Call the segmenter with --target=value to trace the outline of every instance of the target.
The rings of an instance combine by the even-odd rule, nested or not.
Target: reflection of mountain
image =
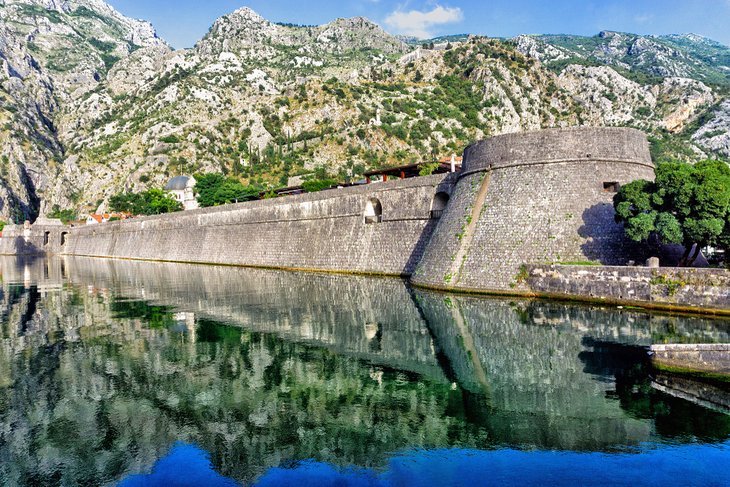
[[[252,480],[268,468],[307,457],[339,465],[381,466],[390,453],[404,448],[458,446],[480,448],[506,444],[522,447],[603,450],[671,437],[728,438],[729,418],[652,390],[640,360],[614,353],[618,343],[628,352],[655,336],[679,333],[691,340],[693,327],[701,337],[721,337],[727,331],[710,320],[669,318],[556,304],[456,297],[410,290],[398,280],[200,266],[81,259],[20,262],[4,259],[0,314],[0,484],[19,483],[19,479],[61,478],[65,483],[111,482],[149,467],[176,441],[194,442],[209,452],[219,472],[240,480]]]

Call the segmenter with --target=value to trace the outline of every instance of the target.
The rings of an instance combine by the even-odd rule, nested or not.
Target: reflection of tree
[[[464,410],[491,412],[471,421],[486,428],[492,438],[504,441],[511,445],[587,450],[620,448],[670,436],[657,425],[665,419],[655,415],[633,415],[628,405],[639,407],[646,400],[669,399],[657,391],[621,396],[628,404],[614,400],[623,377],[642,377],[642,382],[632,382],[629,391],[636,386],[642,391],[647,387],[646,350],[636,344],[648,343],[655,331],[673,327],[685,336],[726,336],[727,324],[719,320],[670,318],[633,311],[615,311],[587,306],[574,306],[536,301],[485,300],[467,297],[446,297],[441,294],[417,291],[417,301],[436,338],[439,348],[448,358],[455,376],[466,392],[461,398],[480,398],[480,391],[485,391],[481,407],[465,406]],[[684,409],[671,409],[666,413],[680,424],[691,409],[686,404]],[[721,426],[718,433],[707,431],[708,437],[727,438],[726,426]],[[724,425],[730,418],[712,413],[718,423]],[[701,434],[702,428],[713,426],[695,422],[696,433]],[[682,429],[677,429],[676,436],[682,436]],[[658,435],[651,429],[655,424]]]
[[[380,466],[389,453],[405,447],[458,446],[483,448],[503,444],[520,447],[602,450],[670,437],[727,435],[727,422],[647,388],[646,369],[631,355],[659,331],[718,338],[727,332],[709,320],[670,319],[627,310],[620,312],[554,303],[489,300],[413,291],[417,307],[401,281],[182,265],[68,260],[68,273],[78,286],[60,287],[57,264],[35,288],[3,284],[0,307],[4,319],[0,328],[0,478],[11,482],[24,477],[50,483],[110,482],[153,465],[176,440],[197,444],[209,452],[221,474],[248,481],[269,467],[308,457],[340,465]]]
[[[143,301],[125,300],[114,299],[111,303],[110,308],[114,318],[135,318],[144,320],[149,328],[166,328],[170,326],[174,323],[173,308],[166,306],[161,306],[151,305]]]
[[[45,349],[29,349],[20,356],[1,355],[4,362],[13,363],[13,377],[20,378],[6,391],[0,412],[3,479],[55,479],[64,483],[107,482],[149,466],[176,440],[195,442],[213,453],[213,460],[222,473],[243,480],[253,478],[267,467],[280,464],[284,459],[316,458],[338,464],[380,465],[389,451],[409,446],[444,446],[455,442],[475,446],[484,441],[479,429],[450,414],[450,398],[457,394],[448,383],[421,381],[418,376],[378,366],[380,381],[373,379],[374,367],[317,346],[284,341],[271,334],[250,332],[208,320],[200,320],[195,339],[176,327],[156,328],[147,319],[166,322],[173,317],[159,306],[68,290],[41,303],[33,319],[45,328],[35,330],[45,340],[56,336],[61,340]],[[77,341],[67,342],[58,330],[84,322]],[[6,336],[5,340],[21,340],[21,336]],[[64,319],[46,319],[51,314]],[[81,305],[69,304],[80,299]]]

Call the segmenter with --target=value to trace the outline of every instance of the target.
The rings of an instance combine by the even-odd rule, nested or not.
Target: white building
[[[191,210],[199,208],[199,206],[195,196],[194,188],[196,184],[196,180],[192,177],[188,176],[178,176],[171,179],[166,186],[165,190],[172,194],[173,197],[183,205],[184,210]]]

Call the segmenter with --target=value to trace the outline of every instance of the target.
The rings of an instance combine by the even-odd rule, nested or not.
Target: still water
[[[660,315],[643,312],[545,302],[454,296],[411,289],[399,280],[203,266],[73,258],[25,260],[0,258],[2,275],[0,337],[0,485],[343,485],[366,486],[493,485],[730,485],[730,414],[720,405],[691,397],[694,384],[686,384],[682,391],[667,390],[647,365],[645,345],[664,342],[730,342],[730,321]]]

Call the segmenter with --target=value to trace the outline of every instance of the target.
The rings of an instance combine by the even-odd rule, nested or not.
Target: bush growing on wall
[[[302,182],[303,190],[309,193],[321,191],[324,190],[329,189],[337,185],[338,183],[335,179],[326,179],[319,179]]]

